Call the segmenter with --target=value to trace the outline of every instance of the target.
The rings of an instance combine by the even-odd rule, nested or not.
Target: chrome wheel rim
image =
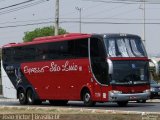
[[[85,99],[85,102],[89,102],[90,100],[90,95],[91,94],[87,93],[85,95],[84,101]]]
[[[32,96],[31,92],[28,96],[28,100],[31,104],[32,100]]]
[[[21,92],[19,95],[19,98],[21,101],[24,100],[25,95],[23,95],[25,94]]]

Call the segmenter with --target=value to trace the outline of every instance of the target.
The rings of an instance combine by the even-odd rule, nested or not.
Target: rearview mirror
[[[113,74],[113,64],[111,60],[109,59],[107,59],[108,66],[108,70],[109,74]]]
[[[155,65],[155,69],[156,75],[159,75],[159,66],[157,61],[153,59],[150,59],[150,63],[151,62]]]

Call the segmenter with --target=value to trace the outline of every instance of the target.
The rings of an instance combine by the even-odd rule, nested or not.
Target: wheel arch
[[[87,86],[83,86],[80,93],[80,99],[83,100],[83,96],[84,92],[89,91],[91,95],[92,100],[93,98],[93,92],[91,88]]]
[[[31,89],[35,94],[37,99],[38,97],[35,91],[32,86],[28,86],[24,87],[22,86],[18,86],[17,89],[17,97],[18,99],[18,94],[20,90],[23,90],[26,96],[28,90]]]
[[[26,94],[28,90],[32,90],[36,100],[41,100],[37,92],[33,86],[29,85],[26,87]]]
[[[35,92],[33,88],[30,86],[29,85],[26,89],[26,94],[28,91],[29,90],[33,90],[31,91]]]

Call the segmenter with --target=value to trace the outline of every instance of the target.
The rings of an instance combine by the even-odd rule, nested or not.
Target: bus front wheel
[[[26,105],[27,103],[26,95],[25,94],[24,90],[20,89],[19,91],[18,89],[18,98],[21,105]]]
[[[87,90],[83,93],[83,101],[85,106],[90,107],[94,105],[96,104],[94,103],[96,102],[92,101],[90,92]]]

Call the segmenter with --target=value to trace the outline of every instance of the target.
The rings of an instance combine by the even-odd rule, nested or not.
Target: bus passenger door
[[[104,99],[104,96],[102,90],[102,86],[106,85],[107,84],[108,76],[107,78],[108,74],[108,65],[106,61],[106,54],[103,42],[99,39],[95,38],[91,38],[90,43],[90,61],[92,72],[93,83],[94,89],[94,97],[97,101],[101,101],[103,96]],[[105,95],[106,97],[108,96],[106,95]]]

